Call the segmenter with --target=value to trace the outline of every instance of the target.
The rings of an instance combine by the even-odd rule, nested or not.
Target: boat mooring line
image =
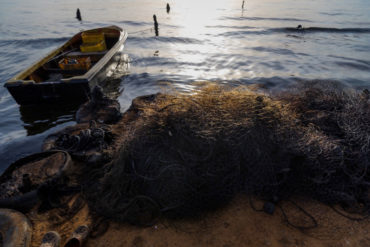
[[[134,34],[147,31],[154,29],[152,28],[147,28],[149,29],[140,30],[142,31],[131,32],[128,34]]]

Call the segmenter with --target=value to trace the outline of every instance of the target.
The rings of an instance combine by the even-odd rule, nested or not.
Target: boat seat
[[[71,52],[65,55],[67,57],[73,57],[90,56],[104,56],[107,52],[108,51],[94,52],[83,52],[77,51],[75,52]]]
[[[64,70],[57,68],[44,68],[45,70],[51,74],[55,74],[68,75],[82,75],[86,73],[88,71],[86,70]]]

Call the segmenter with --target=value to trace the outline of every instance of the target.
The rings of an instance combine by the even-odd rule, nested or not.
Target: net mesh
[[[84,194],[90,203],[90,207],[103,216],[117,220],[142,225],[152,224],[160,215],[171,217],[193,216],[205,211],[224,205],[238,193],[254,195],[271,202],[286,200],[294,196],[306,196],[328,204],[339,204],[348,208],[359,207],[364,215],[369,212],[369,162],[370,118],[368,94],[321,88],[316,85],[276,96],[271,96],[250,91],[247,87],[230,88],[209,83],[191,95],[175,93],[157,95],[150,101],[143,100],[142,104],[134,104],[131,110],[139,117],[115,128],[125,128],[125,137],[119,155],[111,162],[100,168],[89,171],[85,178]]]

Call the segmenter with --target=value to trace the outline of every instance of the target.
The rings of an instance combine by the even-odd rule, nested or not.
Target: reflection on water
[[[168,1],[132,0],[122,1],[108,0],[104,2],[93,0],[67,0],[61,1],[39,0],[28,1],[20,0],[1,0],[0,5],[0,80],[1,84],[62,43],[80,30],[94,28],[106,25],[117,25],[126,29],[129,34],[124,51],[126,55],[117,56],[103,85],[105,92],[114,97],[118,97],[123,109],[127,109],[133,97],[160,91],[164,86],[163,81],[170,83],[172,87],[187,91],[194,87],[189,82],[193,80],[214,80],[223,83],[247,84],[260,82],[272,90],[280,90],[305,80],[320,79],[324,81],[337,80],[350,87],[361,88],[369,87],[370,72],[370,5],[368,0],[354,0],[350,2],[346,0],[329,1],[319,0],[246,0],[242,10],[242,0],[174,0]],[[31,110],[19,108],[5,89],[0,86],[0,158],[5,166],[20,155],[39,150],[39,144],[45,135],[74,122],[74,108],[69,106],[62,106],[58,109],[46,107]],[[153,18],[155,14],[159,24],[159,37],[155,35]],[[77,7],[81,10],[82,22],[75,19]],[[297,25],[302,25],[303,29],[297,30]],[[167,3],[171,5],[167,12]]]
[[[27,135],[30,136],[45,132],[47,130],[61,124],[68,122],[74,121],[75,112],[78,108],[79,104],[65,104],[63,105],[51,105],[29,106],[20,106],[19,109],[24,128],[27,132]]]
[[[41,105],[23,106],[19,106],[19,112],[21,116],[21,120],[23,121],[23,126],[26,131],[28,136],[34,135],[45,132],[46,130],[67,122],[74,121],[76,112],[82,102],[67,102],[69,101],[61,103]],[[117,53],[112,59],[108,66],[107,70],[106,79],[99,84],[103,89],[104,93],[111,98],[117,98],[122,93],[121,82],[122,78],[128,73],[129,65],[129,58],[127,54]]]

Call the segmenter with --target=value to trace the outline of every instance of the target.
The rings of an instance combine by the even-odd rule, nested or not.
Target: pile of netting
[[[329,204],[338,204],[350,208],[356,207],[363,214],[368,214],[370,207],[369,195],[370,177],[369,166],[370,118],[370,104],[367,92],[361,93],[338,91],[313,86],[299,91],[277,96],[271,96],[250,91],[247,87],[231,88],[210,84],[191,94],[159,94],[149,103],[143,104],[136,110],[139,116],[137,120],[126,124],[127,134],[119,156],[112,162],[99,169],[90,172],[83,192],[94,210],[105,217],[141,225],[150,224],[161,215],[172,217],[192,216],[210,209],[216,208],[228,202],[238,193],[256,196],[273,203],[295,196],[304,196]]]

